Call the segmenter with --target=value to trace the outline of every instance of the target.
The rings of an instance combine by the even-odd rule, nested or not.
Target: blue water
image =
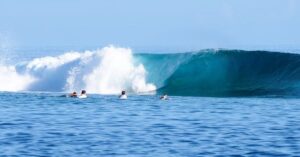
[[[133,53],[128,49],[113,47],[107,47],[93,51],[87,51],[83,50],[79,52],[43,49],[25,51],[21,48],[17,53],[0,54],[0,102],[0,156],[142,156],[160,156],[164,157],[187,156],[300,156],[300,55],[294,53],[266,51],[220,50],[210,49],[184,53],[175,53],[147,54]],[[86,89],[89,95],[89,99],[81,99],[61,97],[62,93],[79,90]],[[130,94],[128,100],[119,100],[116,95],[100,95],[118,93],[122,90],[126,90]],[[170,99],[166,101],[159,100],[159,94],[163,93],[170,95]],[[146,93],[156,93],[156,95],[139,95]],[[123,73],[123,69],[132,69]],[[151,85],[155,86],[155,92]]]
[[[151,92],[155,91],[160,94],[167,93],[170,95],[183,96],[210,96],[214,97],[263,96],[269,95],[286,96],[300,96],[300,54],[284,52],[232,50],[217,50],[211,49],[182,53],[166,53],[156,54],[134,53],[129,49],[120,48],[111,46],[105,48],[93,51],[83,51],[77,52],[73,51],[59,52],[45,51],[45,53],[31,52],[25,51],[8,57],[0,55],[0,80],[9,80],[17,82],[18,86],[9,86],[5,88],[7,81],[0,81],[0,91],[31,91],[62,92],[85,89],[92,93],[101,94],[114,94],[118,93],[122,90],[137,94]],[[2,57],[12,62],[1,62]]]
[[[0,97],[0,156],[147,156],[151,157],[156,156],[168,157],[173,156],[294,156],[300,155],[300,102],[298,98],[246,97],[235,98],[191,97],[172,96],[166,101],[160,101],[157,95],[149,96],[130,95],[128,100],[118,100],[116,96],[89,95],[89,99],[81,99],[60,97],[61,93],[15,93],[1,92]]]

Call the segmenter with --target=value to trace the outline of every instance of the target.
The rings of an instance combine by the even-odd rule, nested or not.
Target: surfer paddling
[[[127,99],[127,96],[125,91],[122,91],[120,97],[119,95],[119,99]]]
[[[70,94],[69,93],[69,97],[76,98],[87,98],[87,95],[85,90],[82,90],[80,95],[77,95],[77,93],[75,91]]]
[[[78,98],[87,98],[87,95],[85,90],[82,90],[81,93],[80,97],[79,95]]]
[[[160,96],[160,100],[167,100],[168,99],[168,95],[166,94],[162,94],[164,95]]]
[[[70,94],[69,93],[69,97],[77,97],[77,93],[75,91]]]

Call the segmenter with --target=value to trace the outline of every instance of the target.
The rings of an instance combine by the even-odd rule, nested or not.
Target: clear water
[[[0,95],[0,156],[150,156],[161,156],[165,157],[172,156],[241,156],[296,156],[300,154],[300,100],[293,98],[219,98],[197,97],[170,97],[170,100],[164,101],[158,100],[158,96],[129,96],[129,100],[118,100],[116,96],[108,96],[92,95],[87,99],[81,99],[61,97],[59,93],[2,93]]]

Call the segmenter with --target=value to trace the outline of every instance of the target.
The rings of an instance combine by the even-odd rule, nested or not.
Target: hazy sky
[[[12,45],[17,47],[24,46],[42,47],[53,46],[96,47],[100,47],[111,44],[139,49],[150,50],[161,50],[165,49],[180,50],[186,50],[208,48],[228,48],[261,47],[269,48],[276,47],[295,47],[300,48],[300,0],[294,0],[181,0],[66,0],[0,0],[0,42]]]

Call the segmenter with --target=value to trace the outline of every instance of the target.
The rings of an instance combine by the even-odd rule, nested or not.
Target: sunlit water
[[[0,93],[0,156],[147,156],[151,157],[158,156],[166,157],[171,156],[217,156],[221,155],[228,156],[295,156],[300,154],[300,100],[293,98],[217,98],[195,97],[171,97],[166,101],[159,100],[157,96],[129,96],[129,100],[118,100],[116,96],[108,96],[92,95],[87,99],[81,99],[61,97],[59,93]]]

